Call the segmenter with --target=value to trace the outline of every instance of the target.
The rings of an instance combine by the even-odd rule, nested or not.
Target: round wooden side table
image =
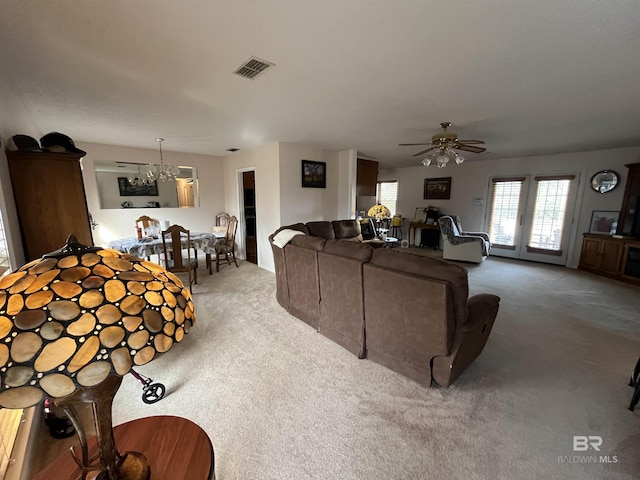
[[[189,420],[173,416],[153,416],[131,421],[113,428],[116,445],[120,453],[130,451],[141,452],[149,462],[152,480],[213,480],[215,476],[214,450],[211,441],[202,428]],[[65,452],[35,476],[32,480],[77,480],[82,473],[69,452]],[[98,451],[94,441],[90,448],[90,456]]]

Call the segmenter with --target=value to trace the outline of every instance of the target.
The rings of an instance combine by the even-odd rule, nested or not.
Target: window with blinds
[[[527,245],[528,250],[548,250],[560,252],[567,204],[571,182],[576,176],[568,175],[553,177],[535,177],[537,187],[533,218]]]
[[[384,181],[380,182],[377,182],[377,202],[387,207],[390,211],[392,216],[396,214],[397,195],[398,189],[398,181]]]
[[[491,207],[488,222],[488,232],[492,245],[498,248],[502,248],[515,249],[515,236],[518,223],[518,216],[523,184],[526,178],[498,178],[492,179],[489,195],[491,203]]]

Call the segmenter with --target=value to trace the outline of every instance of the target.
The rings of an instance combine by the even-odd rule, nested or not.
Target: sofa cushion
[[[367,262],[370,260],[373,250],[371,246],[357,242],[342,240],[328,240],[325,245],[324,252],[326,253],[349,258],[363,262]]]
[[[309,231],[309,235],[319,237],[326,239],[332,239],[336,238],[334,232],[333,225],[328,221],[316,221],[312,222],[308,222],[306,225]]]
[[[326,241],[326,239],[315,236],[299,235],[291,238],[290,244],[316,251],[323,251]]]
[[[372,255],[371,263],[382,267],[415,275],[449,282],[451,286],[457,327],[464,325],[468,317],[467,299],[469,295],[468,284],[468,271],[460,266],[443,260],[427,257],[409,252],[387,249],[375,249]]]
[[[275,234],[272,240],[274,245],[282,249],[286,244],[290,242],[293,237],[299,235],[304,235],[304,233],[300,231],[291,229],[284,229]]]
[[[331,221],[336,239],[351,238],[355,237],[361,234],[360,223],[358,220],[352,220],[343,220]]]

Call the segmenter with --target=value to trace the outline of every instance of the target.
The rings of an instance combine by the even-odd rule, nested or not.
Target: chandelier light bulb
[[[174,165],[165,165],[163,161],[162,146],[163,138],[157,138],[156,140],[158,141],[160,154],[160,165],[150,165],[148,169],[147,174],[148,179],[153,180],[159,180],[164,182],[169,181],[175,181],[180,172],[179,168]]]

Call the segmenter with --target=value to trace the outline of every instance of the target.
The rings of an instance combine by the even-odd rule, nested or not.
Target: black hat
[[[18,134],[11,137],[8,143],[7,147],[9,150],[28,151],[42,151],[38,142],[35,138],[27,135]]]
[[[40,139],[40,143],[43,149],[55,153],[79,153],[85,155],[86,152],[75,147],[73,140],[69,137],[63,134],[56,132],[52,132],[45,135]]]

